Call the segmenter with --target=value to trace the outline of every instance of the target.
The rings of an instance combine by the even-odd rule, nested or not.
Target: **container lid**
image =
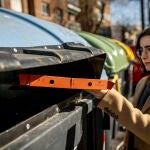
[[[135,56],[132,50],[129,46],[122,42],[118,40],[114,39],[108,39],[110,40],[122,47],[122,48],[125,52],[129,61],[131,61],[135,60]]]
[[[49,45],[57,45],[68,42],[74,42],[81,43],[85,45],[89,45],[87,41],[82,38],[74,32],[64,27],[54,23],[46,21],[43,20],[30,15],[13,11],[2,8],[0,8],[0,32],[1,38],[0,43],[0,47],[25,47]]]
[[[113,74],[118,72],[122,70],[127,68],[129,64],[129,62],[126,55],[124,51],[120,46],[109,40],[109,39],[102,36],[86,32],[81,31],[77,33],[86,40],[93,46],[97,48],[99,48],[103,50],[107,54],[104,66],[108,75]]]

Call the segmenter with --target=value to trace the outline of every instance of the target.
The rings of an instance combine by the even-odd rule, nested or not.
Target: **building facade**
[[[26,13],[42,19],[56,23],[75,31],[85,30],[91,32],[92,30],[93,34],[95,29],[96,31],[96,28],[103,27],[102,31],[104,31],[105,27],[109,28],[111,24],[110,21],[110,12],[109,1],[111,0],[86,0],[88,1],[82,0],[0,0],[0,7],[4,7],[5,8],[14,10],[14,11]],[[103,5],[103,1],[105,3],[104,12],[102,12]]]
[[[65,0],[30,0],[0,0],[1,7],[14,10],[14,11],[26,13],[32,15],[41,19],[53,22],[67,27],[68,25],[68,14],[67,1]]]

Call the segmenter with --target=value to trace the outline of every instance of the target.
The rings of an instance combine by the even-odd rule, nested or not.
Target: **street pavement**
[[[122,143],[123,145],[124,134],[125,136],[125,131],[118,131],[115,139],[112,140],[110,150],[120,150]]]

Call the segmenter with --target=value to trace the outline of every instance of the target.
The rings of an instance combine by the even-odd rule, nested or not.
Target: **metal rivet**
[[[28,130],[30,129],[30,124],[26,124],[27,131]]]
[[[15,48],[13,48],[13,51],[16,53],[19,51]]]

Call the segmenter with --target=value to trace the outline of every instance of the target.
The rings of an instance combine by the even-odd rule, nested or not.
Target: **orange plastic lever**
[[[55,76],[39,75],[23,74],[21,74],[19,75],[20,85],[25,86],[42,87],[59,88],[76,89],[91,89],[100,90],[111,89],[113,87],[114,83],[110,81],[106,80],[94,79],[76,78],[64,77]]]

